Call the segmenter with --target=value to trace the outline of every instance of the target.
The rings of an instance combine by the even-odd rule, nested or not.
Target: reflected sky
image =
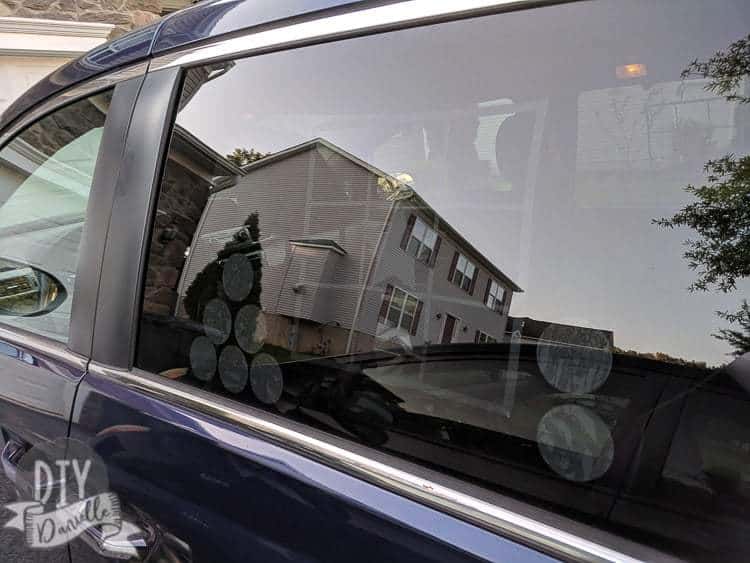
[[[177,122],[222,155],[240,146],[273,153],[320,136],[387,173],[408,172],[417,191],[460,233],[525,290],[513,300],[510,314],[613,331],[615,346],[718,364],[728,360],[729,346],[710,335],[724,326],[714,311],[737,309],[749,286],[744,281],[733,294],[691,293],[686,289],[696,277],[682,257],[689,230],[664,230],[652,224],[652,219],[669,216],[690,200],[683,190],[688,183],[701,183],[705,161],[729,153],[750,153],[748,109],[706,92],[704,80],[680,80],[680,73],[693,59],[705,59],[750,31],[750,7],[744,0],[652,2],[644,0],[571,4],[453,23],[245,59],[202,85],[181,111]],[[618,67],[638,63],[640,76],[626,77]]]

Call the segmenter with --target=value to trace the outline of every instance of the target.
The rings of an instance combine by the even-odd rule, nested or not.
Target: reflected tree
[[[750,103],[750,98],[742,94],[738,91],[745,77],[750,74],[750,35],[747,37],[732,43],[726,51],[720,51],[706,61],[694,60],[682,73],[682,79],[698,77],[711,80],[705,89],[709,91],[724,97],[729,101],[736,101],[742,103]]]
[[[631,356],[653,360],[665,363],[691,367],[702,369],[707,368],[707,363],[672,356],[668,354],[660,352],[651,353],[649,352],[642,352],[631,349],[626,350],[614,346],[613,352],[622,355]]]
[[[224,291],[222,282],[224,269],[224,259],[236,253],[252,255],[253,275],[252,286],[248,295],[236,307],[249,304],[254,305],[260,308],[261,284],[262,269],[259,221],[258,213],[254,212],[248,216],[243,225],[232,237],[219,252],[217,258],[204,267],[202,271],[198,273],[186,291],[184,303],[185,309],[189,317],[196,322],[201,322],[206,304],[215,297],[223,297]]]
[[[234,149],[234,151],[226,156],[226,158],[239,167],[242,167],[250,164],[256,161],[271,155],[273,153],[262,153],[252,148],[248,149],[239,147]]]
[[[656,224],[664,228],[687,227],[696,232],[698,236],[685,242],[686,249],[683,255],[691,268],[697,272],[697,279],[689,286],[692,291],[707,291],[714,288],[724,292],[736,290],[737,282],[750,276],[750,155],[740,156],[729,154],[718,159],[708,161],[704,167],[706,183],[698,187],[689,185],[684,189],[696,199],[671,217],[653,220]],[[705,89],[739,104],[750,104],[750,98],[741,91],[745,79],[750,73],[750,36],[732,43],[727,50],[718,52],[706,61],[694,60],[682,73],[683,79],[697,77],[708,79]],[[750,310],[744,299],[742,306],[736,313],[717,312],[719,317],[731,323],[739,324],[741,330],[724,329],[713,335],[733,346],[737,355],[750,351]]]
[[[740,330],[730,329],[721,329],[715,336],[727,342],[734,347],[734,355],[739,356],[750,350],[750,305],[746,299],[743,299],[741,308],[737,313],[717,312],[720,317],[731,323],[735,323],[739,325]]]
[[[659,219],[655,222],[662,227],[689,227],[698,234],[698,238],[685,241],[687,249],[683,255],[692,269],[698,272],[697,278],[690,286],[691,290],[706,291],[714,287],[726,292],[734,290],[738,280],[750,276],[750,156],[737,157],[729,155],[707,162],[704,168],[706,175],[706,183],[698,187],[689,185],[684,190],[695,197],[695,201],[687,205],[670,218]]]

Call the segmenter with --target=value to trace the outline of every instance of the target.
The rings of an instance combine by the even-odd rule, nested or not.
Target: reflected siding
[[[479,261],[479,276],[472,296],[449,281],[449,274],[454,252],[458,252],[471,255],[469,249],[463,244],[450,238],[442,227],[437,228],[442,241],[435,264],[431,266],[415,259],[400,248],[400,242],[410,215],[415,214],[421,217],[430,225],[435,225],[430,209],[410,201],[402,201],[397,203],[386,230],[382,247],[374,266],[373,276],[366,292],[365,303],[360,321],[362,326],[369,327],[377,324],[378,313],[386,284],[397,286],[420,297],[425,303],[414,344],[439,343],[446,312],[461,320],[456,342],[474,342],[475,330],[480,330],[499,340],[504,336],[508,312],[512,298],[512,289],[506,286],[507,296],[502,315],[486,307],[483,300],[489,274]]]
[[[385,174],[322,139],[316,139],[246,166],[234,185],[211,194],[192,242],[178,290],[181,303],[192,281],[216,256],[250,214],[258,213],[263,259],[261,303],[269,325],[269,343],[302,352],[346,353],[349,331],[354,328],[352,351],[373,349],[373,337],[404,340],[412,344],[439,343],[446,312],[461,319],[457,342],[472,342],[477,329],[499,340],[504,333],[513,288],[506,286],[508,296],[502,313],[492,311],[483,304],[489,269],[498,269],[466,244],[449,235],[453,231],[436,216],[433,210],[414,197],[396,202],[390,201],[377,182]],[[425,303],[415,335],[378,324],[386,284],[403,288]],[[437,229],[443,241],[434,264],[427,266],[400,248],[408,220],[413,213]],[[455,250],[470,255],[481,268],[473,295],[449,282],[449,271]],[[185,316],[184,310],[178,305],[178,315]],[[313,347],[310,342],[326,342]]]

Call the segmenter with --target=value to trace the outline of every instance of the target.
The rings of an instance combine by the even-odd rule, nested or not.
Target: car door
[[[127,548],[136,550],[132,557],[193,561],[351,560],[355,557],[368,560],[463,561],[503,558],[527,560],[547,559],[542,554],[442,512],[397,495],[317,460],[319,454],[301,452],[302,442],[315,439],[297,432],[298,445],[292,450],[280,440],[257,432],[262,419],[224,409],[207,393],[205,405],[180,383],[165,392],[139,386],[138,381],[162,385],[160,378],[130,366],[139,312],[136,288],[141,285],[137,256],[147,247],[152,229],[150,211],[164,165],[163,156],[171,131],[171,117],[182,96],[178,94],[183,85],[180,68],[148,74],[140,93],[122,160],[102,272],[101,287],[113,289],[100,294],[93,342],[95,359],[79,387],[72,417],[71,438],[87,445],[106,466],[108,490],[119,497],[123,519],[141,531]],[[123,558],[120,545],[99,534],[98,549],[92,550],[89,542],[74,541],[70,544],[73,561],[97,561]],[[347,452],[353,467],[358,458]]]
[[[183,262],[192,236],[203,236],[198,224],[211,220],[214,207],[204,211],[209,190],[232,183],[232,177],[241,174],[241,163],[223,158],[173,119],[203,86],[232,71],[232,61],[195,69],[195,74],[178,66],[147,74],[131,123],[111,219],[103,264],[91,367],[80,385],[72,418],[71,437],[88,445],[106,463],[109,486],[131,513],[144,516],[134,524],[163,528],[182,558],[200,561],[363,560],[456,561],[485,560],[547,560],[539,549],[556,553],[602,549],[518,514],[470,515],[472,503],[478,502],[492,513],[492,506],[459,491],[462,485],[440,486],[425,469],[370,451],[307,427],[288,423],[255,407],[250,409],[179,381],[187,371],[172,363],[204,329],[181,316],[170,321],[159,315],[175,304],[173,289],[159,299],[150,294],[165,282],[152,276],[172,276],[166,283],[174,289],[179,283],[171,264]],[[157,274],[147,257],[154,244],[168,246],[167,269]],[[81,543],[70,544],[74,561],[108,558],[106,541],[97,557]],[[257,369],[268,369],[270,380],[261,382],[257,392],[274,401],[273,360]],[[185,192],[165,207],[163,199],[167,184]],[[137,339],[141,358],[158,358],[163,370],[148,361],[133,363]],[[327,250],[327,243],[298,241],[300,247]],[[256,260],[256,271],[266,267],[266,256]],[[146,309],[141,310],[142,292],[148,293]],[[254,244],[239,234],[237,245]],[[251,218],[244,227],[254,237]],[[231,218],[225,229],[236,230]],[[148,541],[161,542],[162,535]]]
[[[108,484],[138,528],[161,532],[138,535],[137,558],[145,559],[166,552],[171,560],[188,561],[349,561],[353,559],[428,561],[515,560],[524,561],[549,560],[546,555],[437,508],[439,502],[421,503],[383,488],[388,473],[400,474],[395,468],[366,479],[355,468],[360,462],[371,468],[378,465],[369,452],[364,457],[302,427],[287,426],[257,410],[245,412],[213,395],[132,366],[136,328],[141,316],[137,287],[143,270],[121,257],[141,255],[157,228],[150,219],[157,186],[173,159],[162,156],[170,142],[172,115],[186,95],[178,93],[185,84],[180,68],[150,73],[144,83],[132,120],[102,270],[102,286],[114,289],[100,296],[94,340],[95,358],[77,392],[70,437],[88,445],[106,464]],[[117,546],[103,540],[97,553],[81,542],[71,542],[72,561],[118,560]],[[165,347],[180,345],[174,338],[190,338],[191,325],[176,321],[163,343]],[[414,493],[430,486],[423,476],[415,477]],[[176,239],[170,235],[162,236],[166,243]]]
[[[642,522],[624,524],[612,514],[645,450],[643,439],[675,372],[705,369],[730,351],[710,335],[714,312],[731,304],[720,292],[690,305],[679,234],[661,230],[655,220],[684,206],[684,187],[698,182],[703,165],[717,151],[746,151],[741,109],[682,72],[691,61],[710,57],[746,28],[748,7],[735,0],[722,0],[722,10],[693,1],[680,7],[688,28],[674,28],[670,12],[641,2],[506,3],[391,3],[355,6],[221,37],[152,59],[131,120],[106,239],[89,369],[78,387],[70,434],[101,458],[110,491],[121,500],[123,519],[139,529],[137,557],[148,558],[164,547],[173,559],[201,561],[364,560],[667,560],[676,550],[645,535]],[[101,535],[99,553],[71,543],[73,561],[114,558],[122,545]],[[474,267],[470,284],[453,284],[456,255]],[[447,315],[454,318],[455,341],[439,345]],[[505,290],[502,308],[475,286]],[[469,343],[476,330],[500,341],[494,344]]]
[[[95,83],[70,89],[16,119],[0,136],[0,310],[0,433],[2,437],[0,493],[4,509],[0,540],[1,560],[44,561],[68,561],[68,550],[65,542],[39,535],[34,527],[50,506],[37,509],[34,501],[47,500],[34,479],[35,460],[56,469],[55,462],[65,460],[68,430],[76,389],[87,367],[90,351],[96,288],[103,249],[102,238],[111,205],[113,161],[106,155],[122,149],[124,133],[136,96],[139,70],[130,73],[137,78],[129,82],[106,76]],[[54,483],[65,479],[49,474]],[[55,494],[50,502],[62,499]]]

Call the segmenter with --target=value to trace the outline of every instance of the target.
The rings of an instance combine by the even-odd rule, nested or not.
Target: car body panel
[[[2,443],[2,465],[3,473],[0,477],[0,499],[4,504],[16,501],[19,489],[24,489],[23,483],[29,483],[32,477],[19,467],[19,459],[9,457],[15,447],[24,451],[65,438],[68,432],[69,419],[75,396],[76,388],[84,373],[85,360],[62,352],[54,346],[46,347],[37,337],[19,338],[19,331],[0,330],[0,431]],[[24,561],[37,562],[68,561],[68,551],[64,546],[47,550],[32,550],[26,545],[24,535],[13,529],[3,528],[0,532],[0,560],[10,560],[17,557]]]
[[[152,54],[157,55],[169,50],[185,46],[218,36],[289,19],[333,8],[343,7],[355,9],[361,6],[382,3],[368,0],[280,0],[273,2],[248,1],[244,0],[203,2],[180,11],[165,19],[154,40]]]
[[[332,560],[354,557],[356,544],[369,544],[372,559],[475,560],[476,559],[535,560],[543,556],[538,552],[267,443],[236,426],[226,426],[222,432],[205,430],[212,421],[162,400],[131,390],[90,371],[80,387],[72,424],[71,437],[97,444],[103,434],[109,436],[107,443],[118,442],[110,458],[104,449],[113,488],[124,502],[153,516],[154,524],[188,543],[197,560],[206,560],[207,554],[222,553],[222,560],[245,560],[250,552],[233,540],[222,529],[244,539],[238,543],[262,554],[263,561],[281,557]],[[99,287],[92,356],[97,362],[127,368],[131,364],[143,267],[122,256],[144,256],[163,154],[170,129],[167,126],[179,84],[179,69],[168,69],[146,75],[129,127],[115,194]],[[334,549],[320,529],[309,534],[294,531],[311,527],[314,513],[305,513],[309,505],[332,505],[334,513],[342,515],[336,523],[353,539]],[[265,495],[265,509],[279,507],[278,519],[283,513],[307,520],[308,526],[266,528],[261,515],[254,517],[246,497],[246,491],[254,491],[250,497]],[[299,482],[301,469],[290,476],[284,468],[295,463],[325,473],[326,487]],[[207,494],[206,484],[232,480],[229,495]],[[125,439],[110,436],[123,426],[149,428],[142,432],[125,432]],[[71,551],[86,558],[93,557],[89,548],[77,542]],[[286,496],[290,488],[304,503],[292,505]],[[246,477],[263,470],[263,487]],[[344,483],[351,483],[359,491],[348,495],[341,494]],[[154,466],[145,476],[136,468],[144,462]],[[349,524],[352,510],[367,523]],[[383,506],[382,512],[373,514],[359,507]],[[373,534],[395,539],[373,543]],[[270,453],[258,459],[257,452],[268,448]],[[283,532],[284,542],[273,536]],[[425,534],[444,539],[427,540]],[[398,526],[391,521],[404,519]]]
[[[10,256],[20,253],[25,263],[37,264],[45,270],[54,270],[66,288],[67,294],[63,303],[50,314],[60,317],[69,316],[69,332],[77,337],[68,339],[66,334],[56,334],[56,340],[44,337],[43,325],[39,324],[35,334],[18,328],[0,327],[0,429],[3,447],[0,492],[3,503],[27,499],[32,476],[26,473],[22,453],[37,447],[61,442],[68,436],[70,418],[78,386],[86,371],[90,354],[93,316],[107,222],[111,209],[116,167],[109,158],[97,158],[84,215],[70,225],[49,228],[30,233],[19,246],[26,247],[26,253],[12,245],[19,237],[8,236],[3,244],[4,254]],[[100,149],[115,157],[121,150],[131,113],[140,87],[140,77],[120,87],[110,84],[115,109],[107,115],[103,128],[95,133],[101,136]],[[26,545],[24,534],[10,528],[0,530],[0,560],[67,561],[70,554],[65,546],[49,550],[33,550]],[[70,254],[71,249],[81,245],[77,261]],[[53,111],[68,101],[64,97],[58,106],[51,102],[49,109]],[[71,291],[74,279],[85,280]],[[43,317],[30,316],[28,326]],[[24,113],[22,117],[32,123],[34,117]],[[8,457],[15,447],[20,457]],[[69,264],[77,262],[77,267],[71,273]],[[68,239],[72,246],[64,244]]]
[[[108,465],[111,487],[124,499],[151,514],[173,534],[189,544],[194,561],[350,561],[355,560],[372,561],[549,561],[548,556],[355,478],[261,438],[251,432],[127,387],[98,373],[89,373],[81,384],[70,436],[91,444]]]

